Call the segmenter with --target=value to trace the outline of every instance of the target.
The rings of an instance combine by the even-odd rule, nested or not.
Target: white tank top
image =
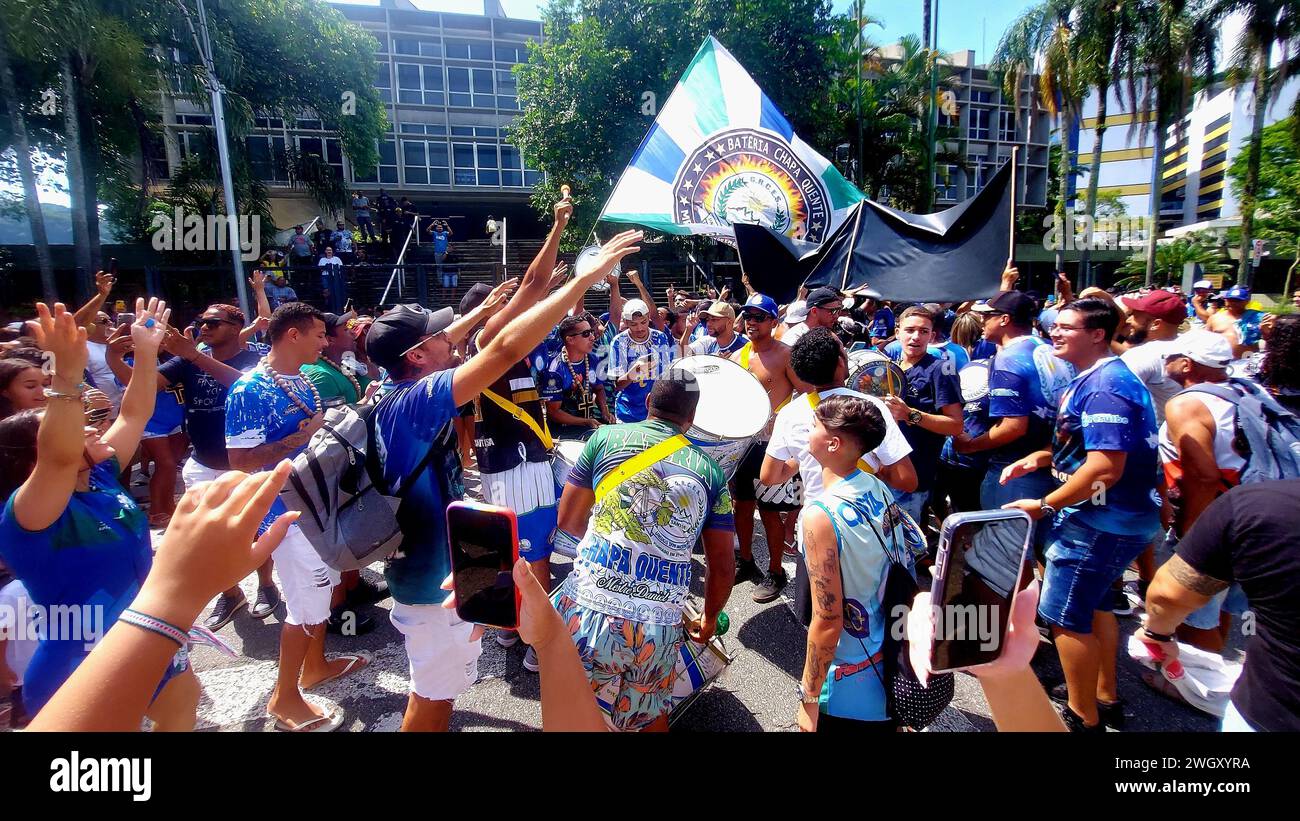
[[[1230,487],[1239,484],[1241,471],[1247,461],[1233,449],[1232,445],[1235,433],[1235,405],[1221,398],[1207,393],[1196,392],[1189,394],[1205,405],[1214,420],[1216,429],[1213,446],[1214,458],[1224,482]],[[1180,480],[1183,472],[1177,449],[1170,438],[1167,421],[1159,428],[1159,453],[1166,477],[1171,485]]]

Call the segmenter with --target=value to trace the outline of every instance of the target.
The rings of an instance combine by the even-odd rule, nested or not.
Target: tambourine
[[[577,255],[574,265],[575,276],[582,277],[588,274],[595,266],[601,250],[601,245],[591,245],[582,249]],[[600,292],[607,291],[610,287],[608,281],[602,279],[591,286],[590,290]],[[617,263],[610,273],[616,276],[621,276],[621,268]]]
[[[888,396],[903,396],[906,384],[906,378],[902,369],[885,355],[869,350],[860,350],[849,353],[850,374],[844,386],[861,393],[882,398]]]

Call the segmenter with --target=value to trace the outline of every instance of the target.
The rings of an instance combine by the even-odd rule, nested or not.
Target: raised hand
[[[116,329],[110,338],[107,343],[107,350],[115,357],[122,357],[134,348],[134,344],[132,339],[129,325],[123,324]]]
[[[252,275],[248,281],[252,288],[257,291],[264,290],[267,278],[265,272],[261,269],[254,269]]]
[[[53,313],[45,303],[36,302],[37,320],[27,321],[27,328],[40,348],[50,353],[53,361],[54,374],[75,383],[80,383],[88,361],[87,334],[85,327],[78,327],[73,314],[61,303],[55,303]]]
[[[638,230],[629,230],[619,234],[603,245],[594,266],[582,279],[588,286],[598,281],[611,271],[623,258],[640,250],[640,246],[636,244],[642,240],[644,236],[643,232]],[[635,282],[640,281],[636,272],[629,270],[628,275]]]
[[[484,311],[490,314],[498,311],[506,305],[510,296],[518,286],[519,277],[512,277],[497,285],[489,294],[482,304]]]
[[[561,262],[554,267],[547,289],[553,289],[558,287],[563,284],[567,277],[569,270],[568,263]]]
[[[100,296],[106,299],[111,291],[116,279],[115,275],[109,272],[102,271],[98,271],[95,276],[96,289]]]
[[[554,205],[553,210],[556,228],[562,229],[566,226],[572,215],[573,209],[573,204],[571,199],[569,186],[565,185],[561,187],[562,195],[561,200]]]
[[[1013,290],[1019,277],[1019,272],[1012,259],[1008,259],[1001,276],[1000,290],[1006,291]]]
[[[165,351],[188,361],[193,361],[199,354],[196,343],[186,335],[174,328],[168,327],[161,346]]]
[[[166,306],[166,302],[151,296],[147,304],[143,298],[136,298],[136,322],[130,327],[131,336],[137,351],[148,351],[157,352],[165,336],[171,312]]]

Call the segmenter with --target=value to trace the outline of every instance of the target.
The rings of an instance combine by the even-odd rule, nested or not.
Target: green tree
[[[806,141],[824,147],[827,137],[841,138],[843,124],[831,101],[830,88],[836,78],[832,61],[836,29],[827,0],[748,0],[733,4],[710,3],[705,0],[648,4],[639,0],[553,0],[542,9],[545,42],[530,45],[530,61],[515,68],[522,112],[509,131],[531,166],[546,172],[546,180],[534,189],[532,200],[539,213],[548,213],[562,183],[572,185],[577,224],[594,226],[603,202],[704,37],[712,33],[737,57]]]
[[[1117,271],[1128,276],[1116,282],[1116,287],[1133,287],[1144,282],[1148,285],[1157,283],[1162,287],[1181,282],[1185,265],[1191,263],[1198,264],[1205,275],[1216,275],[1225,273],[1230,267],[1223,261],[1222,251],[1213,238],[1201,232],[1158,244],[1155,257],[1154,279],[1147,277],[1148,261],[1146,252],[1135,253],[1124,261]]]
[[[1253,119],[1245,173],[1240,182],[1239,197],[1241,220],[1240,253],[1238,281],[1249,285],[1252,268],[1250,262],[1250,244],[1255,235],[1255,219],[1260,180],[1265,111],[1281,90],[1282,84],[1279,68],[1272,65],[1272,52],[1278,48],[1285,56],[1300,48],[1300,9],[1294,0],[1213,0],[1201,15],[1205,26],[1218,29],[1230,16],[1244,15],[1244,25],[1234,47],[1228,79],[1235,86],[1250,80],[1253,84]],[[1300,113],[1300,100],[1296,109]]]
[[[1293,116],[1266,127],[1262,130],[1256,194],[1258,202],[1251,237],[1268,240],[1276,253],[1292,256],[1300,252],[1300,146],[1295,134],[1295,121]],[[1229,167],[1228,174],[1234,196],[1241,196],[1249,180],[1251,160],[1248,152],[1239,152]]]

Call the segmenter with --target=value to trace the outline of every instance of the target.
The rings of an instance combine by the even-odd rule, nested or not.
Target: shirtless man
[[[755,440],[738,466],[734,480],[733,500],[739,549],[736,578],[757,579],[759,575],[752,553],[754,510],[758,508],[769,546],[769,572],[752,594],[754,602],[765,603],[775,600],[789,580],[781,564],[785,533],[781,512],[797,512],[802,504],[802,483],[797,473],[790,481],[778,486],[761,485],[758,479],[767,445],[771,437],[772,423],[770,418],[768,424]],[[796,389],[803,392],[812,389],[795,376],[790,364],[790,348],[775,338],[773,332],[778,323],[776,303],[769,297],[755,292],[745,304],[741,313],[749,343],[731,355],[732,359],[758,378],[768,395],[772,414],[789,401]]]

